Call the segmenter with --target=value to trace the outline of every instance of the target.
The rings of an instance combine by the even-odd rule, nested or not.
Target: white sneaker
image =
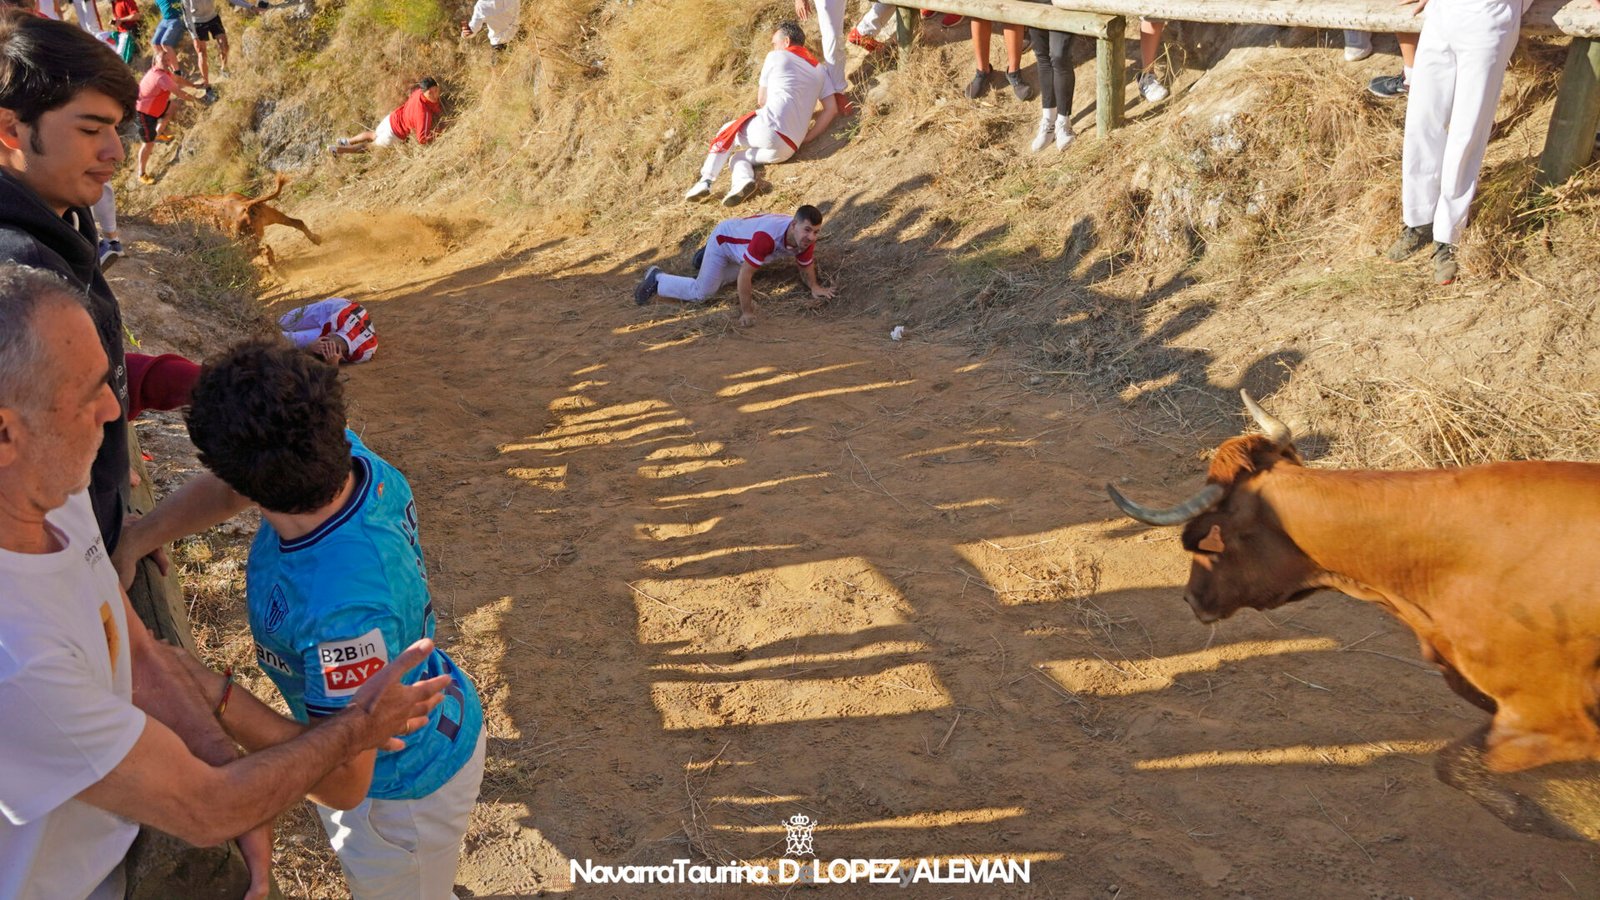
[[[756,189],[756,182],[753,180],[732,188],[722,201],[724,206],[734,207],[753,194]]]
[[[711,180],[702,178],[695,183],[685,194],[683,199],[690,200],[700,200],[710,195],[712,184]]]
[[[1055,145],[1058,151],[1064,150],[1076,139],[1071,127],[1070,121],[1065,117],[1058,117],[1055,123]]]
[[[1349,62],[1355,62],[1363,60],[1371,56],[1373,52],[1371,33],[1361,31],[1344,30],[1344,59]]]
[[[1153,73],[1143,73],[1138,78],[1139,92],[1145,101],[1152,104],[1160,102],[1169,96],[1169,91]]]
[[[1030,146],[1031,150],[1036,153],[1042,150],[1050,140],[1053,124],[1053,117],[1043,118],[1039,124],[1038,131]]]

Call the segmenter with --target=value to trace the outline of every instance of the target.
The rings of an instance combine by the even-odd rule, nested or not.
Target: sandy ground
[[[837,311],[802,313],[787,272],[762,276],[763,320],[746,332],[730,326],[725,305],[688,313],[627,300],[644,252],[626,260],[556,240],[507,260],[471,260],[443,227],[400,217],[328,228],[324,247],[284,239],[279,304],[344,293],[370,304],[383,341],[375,362],[349,370],[353,427],[408,475],[416,494],[444,641],[478,681],[490,718],[489,767],[458,880],[464,896],[752,896],[777,888],[572,886],[568,860],[624,865],[778,859],[785,855],[784,819],[808,815],[820,859],[998,857],[1031,861],[1027,886],[914,886],[900,896],[1165,897],[1196,895],[1387,897],[1600,896],[1595,847],[1519,835],[1433,776],[1432,752],[1483,721],[1420,661],[1408,630],[1378,610],[1330,593],[1269,614],[1247,612],[1214,628],[1197,624],[1179,598],[1187,564],[1171,530],[1147,530],[1117,517],[1100,487],[1109,479],[1156,503],[1197,486],[1205,447],[1176,446],[1125,414],[1017,377],[1007,362],[909,336],[891,343],[888,321],[849,315],[848,290]],[[817,886],[833,896],[875,896],[889,885]]]

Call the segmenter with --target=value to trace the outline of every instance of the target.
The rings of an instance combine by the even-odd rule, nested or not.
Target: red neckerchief
[[[791,45],[785,48],[789,52],[795,54],[813,66],[820,65],[819,60],[803,46]]]

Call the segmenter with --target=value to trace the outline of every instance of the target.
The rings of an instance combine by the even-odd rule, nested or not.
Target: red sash
[[[809,50],[802,46],[791,45],[784,49],[800,57],[813,66],[821,65],[818,60]]]
[[[710,146],[711,153],[723,153],[731,149],[737,137],[739,131],[758,114],[758,111],[751,111],[737,118],[731,122],[715,136]]]

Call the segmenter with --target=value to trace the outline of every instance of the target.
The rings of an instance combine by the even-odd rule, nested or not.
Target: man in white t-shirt
[[[772,33],[772,51],[767,54],[759,79],[758,109],[724,124],[713,141],[699,179],[684,196],[695,201],[709,196],[714,182],[725,166],[732,165],[732,186],[722,203],[732,207],[748,197],[756,189],[754,166],[786,161],[804,144],[823,133],[839,113],[838,98],[827,69],[804,46],[804,33],[796,22],[784,22]],[[813,123],[813,115],[820,101],[822,110]]]
[[[741,326],[754,325],[753,279],[755,272],[771,260],[793,256],[814,302],[834,298],[836,290],[819,284],[814,263],[815,244],[821,234],[822,214],[816,206],[802,205],[792,217],[779,214],[764,214],[725,220],[717,225],[694,259],[699,274],[693,278],[666,274],[657,266],[649,267],[634,292],[635,304],[646,306],[654,296],[691,303],[703,303],[730,281],[737,281]]]
[[[109,362],[82,295],[57,276],[31,267],[0,264],[0,721],[0,868],[0,897],[45,900],[122,897],[121,861],[141,822],[202,846],[237,838],[253,873],[249,897],[267,896],[272,818],[341,774],[353,758],[371,748],[404,746],[395,736],[424,726],[449,677],[402,686],[395,683],[432,649],[424,640],[367,683],[365,700],[310,729],[283,718],[227,682],[220,697],[205,696],[172,647],[155,643],[123,596],[87,496],[90,468],[108,423],[120,417],[120,402],[109,386]],[[216,720],[227,709],[231,725],[278,737],[267,750],[241,757]]]

